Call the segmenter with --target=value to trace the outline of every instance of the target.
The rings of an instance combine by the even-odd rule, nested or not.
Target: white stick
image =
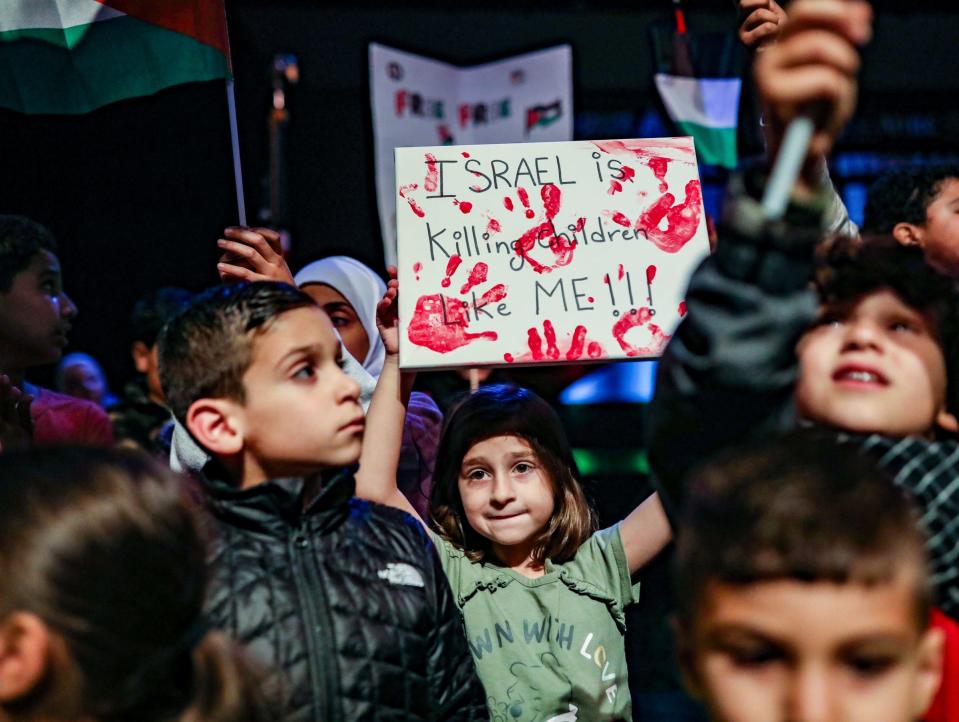
[[[779,220],[785,212],[791,193],[803,165],[814,130],[814,122],[809,116],[800,116],[791,121],[786,131],[762,199],[762,206],[766,220]]]
[[[243,226],[247,225],[243,186],[242,169],[240,159],[240,155],[235,97],[233,77],[228,77],[226,81],[226,90],[229,116],[234,172],[239,224]]]

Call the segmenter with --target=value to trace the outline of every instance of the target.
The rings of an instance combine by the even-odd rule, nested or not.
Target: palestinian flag
[[[148,95],[177,84],[228,77],[230,71],[228,43],[223,0],[1,0],[0,5],[0,106],[26,113],[78,114],[127,98]]]
[[[746,54],[734,33],[714,33],[692,34],[688,33],[682,11],[677,8],[677,23],[653,24],[649,29],[654,57],[655,83],[668,114],[678,129],[678,135],[694,136],[696,149],[702,163],[734,168],[737,163],[737,124],[742,70]]]

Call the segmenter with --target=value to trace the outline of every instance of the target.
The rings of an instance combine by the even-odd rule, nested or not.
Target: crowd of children
[[[792,118],[816,107],[817,128],[783,220],[767,221],[760,205],[769,162],[746,168],[731,181],[716,249],[690,277],[684,318],[663,354],[645,440],[656,491],[615,524],[599,530],[560,419],[549,404],[526,387],[488,383],[441,411],[399,366],[398,283],[345,256],[320,260],[291,275],[273,230],[233,227],[219,240],[221,285],[195,295],[178,288],[159,289],[134,307],[130,349],[139,378],[104,412],[105,385],[90,358],[76,356],[58,375],[68,396],[29,383],[29,369],[60,361],[77,308],[64,290],[54,237],[31,219],[0,215],[0,598],[0,722],[455,720],[554,722],[635,719],[628,681],[625,608],[638,600],[637,572],[662,553],[674,560],[674,653],[688,690],[714,722],[903,722],[959,720],[959,213],[959,168],[905,171],[881,178],[871,192],[862,233],[851,223],[829,180],[824,159],[855,108],[859,51],[871,33],[871,8],[862,0],[740,0],[740,39],[752,49],[770,160]]]

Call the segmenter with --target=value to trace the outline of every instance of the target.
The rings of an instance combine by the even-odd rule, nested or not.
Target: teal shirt
[[[624,607],[638,600],[639,584],[632,585],[618,525],[595,533],[577,552],[573,560],[558,565],[546,560],[545,576],[533,579],[494,564],[470,562],[457,548],[433,534],[442,564],[465,623],[466,632],[480,678],[485,688],[492,722],[570,722],[581,720],[632,720],[624,645],[625,624]]]

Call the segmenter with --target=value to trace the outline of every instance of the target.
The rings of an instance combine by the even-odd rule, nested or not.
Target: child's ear
[[[151,350],[143,341],[135,341],[131,348],[131,352],[137,372],[143,374],[147,373],[149,366]]]
[[[900,222],[893,227],[892,234],[899,243],[904,246],[923,246],[922,231],[920,227],[914,224],[905,222]]]
[[[959,419],[952,413],[944,409],[940,410],[936,418],[936,425],[941,429],[952,434],[959,434]]]
[[[31,693],[45,676],[50,658],[50,631],[40,618],[33,614],[25,612],[13,612],[0,623],[0,703],[5,705],[25,697]]]
[[[921,637],[918,655],[918,666],[914,689],[916,705],[912,716],[916,719],[923,717],[933,700],[942,680],[942,672],[944,649],[944,634],[942,629],[930,628]]]
[[[236,402],[225,399],[215,399],[203,398],[194,402],[188,409],[186,420],[187,427],[191,433],[202,446],[214,454],[228,456],[242,452],[244,439],[241,408]]]

